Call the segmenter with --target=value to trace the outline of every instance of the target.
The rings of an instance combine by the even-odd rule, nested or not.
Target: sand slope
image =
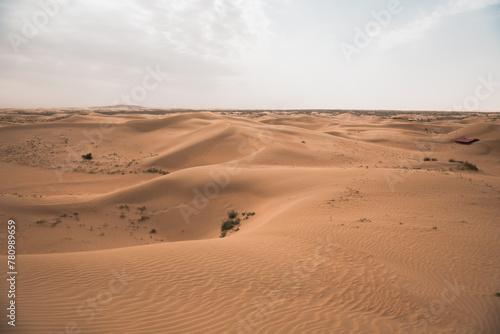
[[[7,219],[15,219],[18,227],[18,326],[14,329],[1,321],[0,332],[8,333],[497,333],[500,329],[500,299],[492,294],[500,290],[500,247],[498,243],[500,203],[500,121],[493,116],[472,117],[468,114],[451,120],[430,116],[387,115],[272,113],[251,114],[198,112],[169,115],[118,114],[105,116],[94,112],[55,118],[30,118],[30,122],[4,121],[0,130],[0,208],[5,232]],[[256,212],[221,239],[220,223],[232,208],[240,212]],[[479,137],[481,141],[467,147],[452,142],[460,136]],[[463,170],[463,164],[449,160],[474,162],[481,171]],[[6,235],[0,231],[2,254],[6,254]],[[80,154],[92,152],[93,160],[82,160]],[[0,296],[6,296],[6,285],[0,285]],[[6,298],[0,298],[0,309],[6,309]]]

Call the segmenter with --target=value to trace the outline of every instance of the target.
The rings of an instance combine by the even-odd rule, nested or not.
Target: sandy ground
[[[0,284],[1,333],[407,333],[500,333],[500,310],[500,246],[500,114],[483,114],[336,112],[251,112],[209,111],[163,113],[137,109],[134,113],[61,110],[55,114],[43,110],[21,115],[11,110],[0,111],[0,240],[2,268],[7,268],[7,223],[10,218],[16,221],[16,327],[7,325],[8,283]],[[221,235],[221,224],[230,210],[236,210],[241,223]],[[453,143],[455,139],[463,136],[482,139],[470,146]],[[478,171],[467,169],[464,161],[477,165]],[[85,160],[80,155],[92,152],[93,159]]]

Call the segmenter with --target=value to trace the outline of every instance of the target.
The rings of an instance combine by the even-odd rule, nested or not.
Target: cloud
[[[437,6],[430,14],[423,15],[402,29],[395,30],[385,33],[379,40],[380,51],[383,52],[387,51],[401,44],[414,42],[414,41],[422,38],[428,32],[438,25],[441,20],[447,17],[467,12],[481,9],[492,5],[499,4],[500,0],[449,0],[444,6],[442,5]]]
[[[25,44],[19,45],[20,52],[15,54],[7,38],[4,38],[0,46],[0,58],[9,58],[14,62],[18,62],[22,59],[38,62],[42,59],[52,62],[97,62],[100,68],[108,66],[113,67],[121,63],[127,66],[133,66],[135,61],[138,68],[156,62],[171,63],[181,59],[183,63],[212,63],[215,69],[221,66],[237,67],[258,53],[260,48],[271,40],[271,22],[265,10],[264,0],[177,0],[167,1],[153,0],[146,3],[138,0],[105,1],[90,0],[83,2],[70,2],[62,8]],[[0,1],[0,27],[4,36],[12,32],[22,37],[23,20],[33,21],[32,17],[43,9],[27,0]],[[172,67],[181,68],[180,64]]]

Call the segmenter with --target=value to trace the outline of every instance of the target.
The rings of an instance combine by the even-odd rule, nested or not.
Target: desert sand
[[[7,263],[7,221],[12,218],[16,223],[17,278],[16,285],[16,328],[6,324],[8,284],[0,284],[1,333],[437,333],[499,333],[500,329],[500,254],[500,113],[478,113],[294,111],[172,111],[98,109],[64,110],[0,111],[0,177],[1,261]],[[221,224],[234,209],[241,223],[221,235]],[[456,144],[454,140],[463,136],[481,139],[470,145]],[[467,168],[466,161],[478,166],[478,171]],[[92,160],[80,157],[91,152]]]

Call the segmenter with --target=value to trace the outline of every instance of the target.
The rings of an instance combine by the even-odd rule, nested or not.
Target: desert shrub
[[[127,209],[125,210],[129,211],[129,206],[127,204],[123,204],[119,206],[119,209],[124,210],[122,209]]]
[[[156,229],[153,228],[150,232],[150,234],[156,234],[157,233]]]
[[[228,218],[232,219],[236,218],[238,214],[235,210],[232,210],[228,212],[228,214],[227,212]]]
[[[138,222],[143,222],[149,219],[149,216],[145,215],[142,215],[138,220]]]
[[[437,161],[439,159],[435,158],[430,159],[433,161]]]
[[[45,220],[44,219],[36,221],[36,224],[44,224],[45,222]]]
[[[222,222],[221,227],[221,232],[223,232],[229,230],[230,230],[235,226],[239,225],[241,221],[242,220],[238,218],[234,220],[233,219],[229,219]]]
[[[426,158],[425,156],[424,161],[431,161],[431,158],[427,157]]]
[[[161,169],[154,168],[150,168],[145,171],[145,172],[150,173],[158,173],[164,175],[166,175],[170,173],[167,171],[165,171]]]
[[[145,211],[146,209],[146,207],[144,206],[140,206],[142,207],[137,207],[137,208],[141,213]]]
[[[453,159],[452,159],[447,160],[451,163],[453,163],[457,161]]]
[[[83,158],[87,160],[91,160],[93,158],[91,153],[86,154],[82,155],[82,159]]]
[[[463,162],[463,167],[466,169],[474,171],[478,171],[479,170],[477,166],[474,164],[467,161]]]

